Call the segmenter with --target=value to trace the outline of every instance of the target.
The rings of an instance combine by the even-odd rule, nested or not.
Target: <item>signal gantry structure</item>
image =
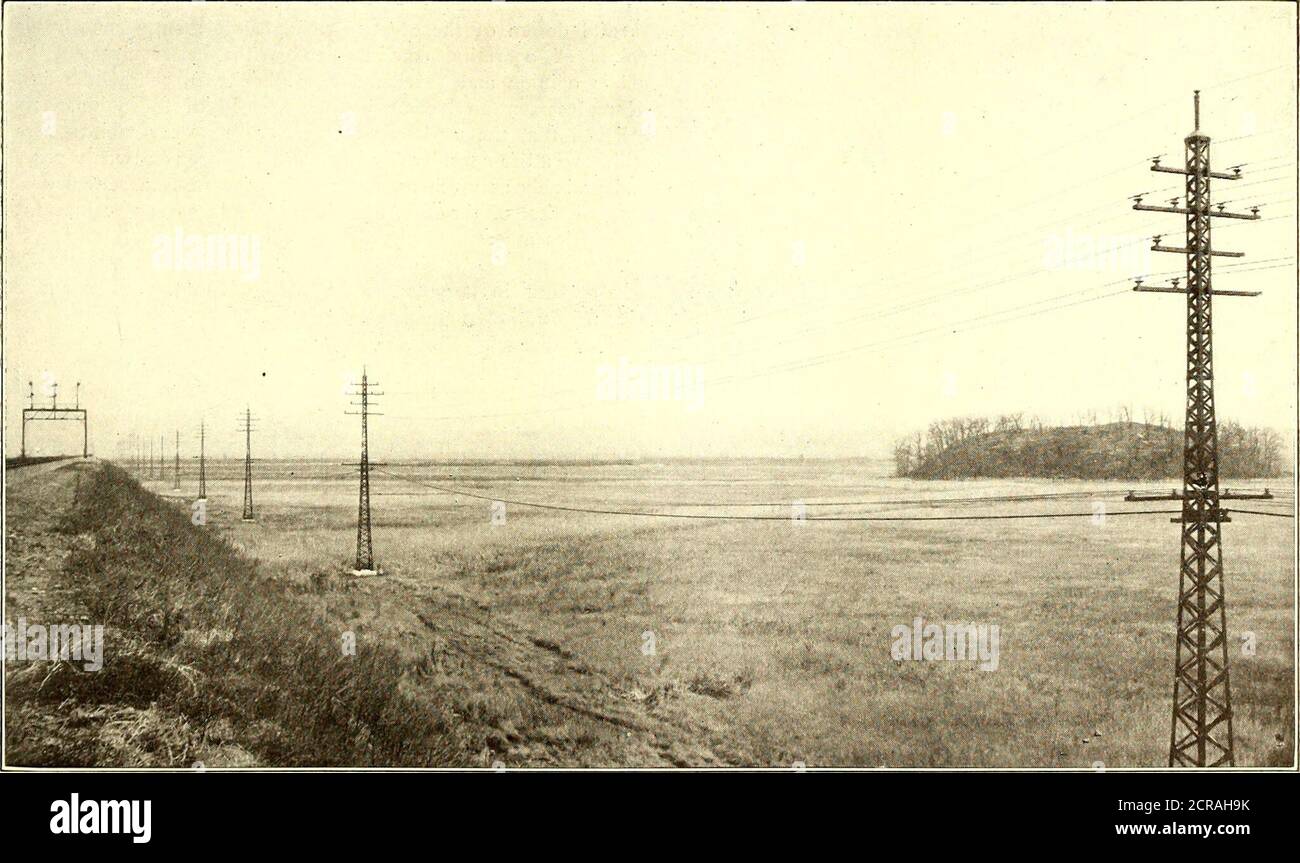
[[[29,406],[22,409],[21,420],[20,457],[26,457],[27,435],[28,422],[47,421],[71,421],[80,422],[83,427],[83,458],[89,458],[88,433],[88,413],[86,409],[81,408],[79,402],[80,382],[76,383],[76,395],[73,407],[58,408],[58,382],[50,383],[50,403],[48,407],[36,407],[33,383],[28,380],[29,392]]]

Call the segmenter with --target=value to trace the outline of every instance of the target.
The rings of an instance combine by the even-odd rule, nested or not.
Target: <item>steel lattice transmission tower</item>
[[[198,482],[198,500],[206,500],[205,452],[205,425],[201,420],[200,433],[199,475]]]
[[[179,472],[180,468],[179,447],[179,438],[180,440],[179,430],[176,430],[175,437],[175,446],[173,488],[174,491],[179,491],[181,489]]]
[[[246,439],[246,453],[244,469],[244,498],[242,520],[251,522],[255,520],[252,494],[251,447],[251,433],[255,426],[256,418],[251,417],[251,412],[247,407],[245,414],[241,421],[240,431],[244,432]]]
[[[1186,217],[1186,242],[1183,248],[1164,246],[1157,235],[1152,250],[1186,255],[1186,287],[1180,287],[1176,277],[1169,287],[1134,286],[1136,291],[1186,294],[1187,302],[1186,343],[1186,393],[1182,491],[1160,496],[1130,494],[1128,500],[1180,499],[1181,545],[1169,766],[1235,766],[1221,528],[1230,516],[1220,505],[1221,500],[1266,498],[1272,495],[1220,492],[1214,389],[1212,339],[1212,296],[1258,296],[1258,292],[1211,290],[1211,260],[1213,256],[1241,257],[1244,253],[1213,250],[1211,246],[1211,218],[1258,220],[1258,206],[1248,214],[1226,212],[1223,205],[1211,209],[1210,179],[1240,180],[1242,166],[1234,166],[1230,173],[1215,172],[1210,169],[1210,138],[1200,132],[1199,90],[1194,97],[1194,132],[1185,138],[1185,168],[1164,167],[1156,157],[1150,170],[1185,176],[1185,207],[1175,198],[1168,207],[1143,205],[1137,195],[1133,209],[1181,214]]]
[[[371,524],[369,468],[376,463],[370,462],[368,450],[368,417],[376,414],[370,410],[373,397],[384,393],[372,389],[364,368],[358,391],[350,394],[360,396],[360,401],[350,403],[360,407],[360,411],[346,411],[346,415],[359,415],[361,419],[361,458],[356,465],[359,469],[359,496],[356,553],[354,572],[358,574],[370,574],[377,571],[374,562]]]

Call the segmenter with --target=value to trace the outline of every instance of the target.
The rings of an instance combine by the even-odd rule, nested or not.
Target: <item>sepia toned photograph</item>
[[[1297,8],[1293,3],[6,3],[3,8],[3,771],[769,771],[1296,772]],[[58,793],[48,833],[117,832],[91,801]],[[116,826],[148,843],[148,808]]]

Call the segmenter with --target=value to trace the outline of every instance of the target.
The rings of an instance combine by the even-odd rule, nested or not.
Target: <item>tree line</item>
[[[913,432],[894,443],[893,456],[897,476],[921,479],[1030,476],[1125,479],[1149,479],[1181,476],[1184,435],[1164,414],[1148,411],[1136,422],[1130,409],[1123,407],[1103,417],[1092,411],[1078,415],[1076,425],[1047,427],[1040,418],[1017,413],[988,417],[956,417],[935,421],[926,430]],[[1292,472],[1282,435],[1275,430],[1225,421],[1218,425],[1218,447],[1221,476],[1239,478],[1272,477]]]

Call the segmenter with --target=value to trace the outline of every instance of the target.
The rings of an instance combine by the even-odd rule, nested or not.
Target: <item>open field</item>
[[[577,513],[507,505],[504,524],[492,525],[489,501],[437,492],[376,470],[372,482],[376,558],[384,577],[349,579],[357,508],[355,476],[334,464],[273,462],[256,465],[256,524],[241,523],[242,463],[209,463],[208,523],[268,569],[320,599],[321,613],[358,636],[399,648],[415,666],[410,684],[452,704],[474,734],[479,763],[509,765],[811,765],[1116,767],[1163,765],[1168,746],[1178,534],[1168,515],[1047,520],[796,523],[787,502],[1117,491],[1104,499],[1109,510],[1171,510],[1172,504],[1123,504],[1123,484],[1062,481],[919,482],[891,479],[881,463],[728,461],[590,465],[394,464],[381,470],[422,482],[447,484],[482,495],[593,508],[779,516],[773,521],[680,520]],[[1238,765],[1287,765],[1293,760],[1293,521],[1241,514],[1224,529]],[[920,616],[927,622],[999,625],[999,667],[985,672],[971,662],[905,662],[891,658],[891,630]],[[926,516],[1092,511],[1094,495],[1055,500],[938,507],[809,507],[809,516],[855,513]],[[1281,500],[1247,508],[1290,511],[1291,480],[1226,486],[1285,488]],[[703,501],[776,501],[770,508],[681,506]],[[1254,633],[1255,654],[1245,655],[1236,636]],[[145,485],[169,496],[171,477]]]

